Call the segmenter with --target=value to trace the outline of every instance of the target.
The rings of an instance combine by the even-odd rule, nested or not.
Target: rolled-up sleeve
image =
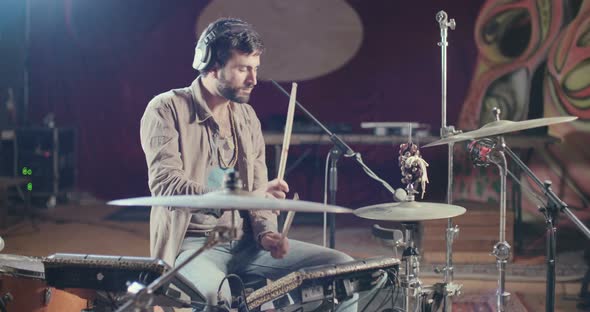
[[[191,180],[185,175],[179,149],[179,134],[175,125],[174,115],[170,108],[161,97],[155,97],[148,105],[141,120],[140,131],[141,146],[145,154],[148,170],[150,190],[153,196],[185,195],[202,194],[208,191],[204,185]]]

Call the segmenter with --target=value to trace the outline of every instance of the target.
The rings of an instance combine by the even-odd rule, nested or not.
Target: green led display
[[[27,185],[27,189],[28,191],[32,191],[33,187],[32,181],[31,183],[30,181]]]
[[[32,169],[31,169],[27,167],[23,167],[22,170],[22,174],[25,176],[31,176],[32,174]]]

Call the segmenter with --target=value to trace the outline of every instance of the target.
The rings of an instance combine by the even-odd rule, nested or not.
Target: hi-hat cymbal
[[[516,121],[502,120],[490,122],[479,129],[459,134],[438,140],[425,145],[422,147],[428,147],[452,143],[468,140],[471,140],[513,132],[560,123],[576,120],[579,117],[571,116],[559,117],[541,118],[521,121]]]
[[[402,222],[407,221],[422,221],[449,218],[464,214],[467,210],[461,206],[437,203],[410,201],[387,203],[364,207],[354,210],[354,214],[359,217],[367,219],[386,221],[398,221]]]
[[[319,213],[352,213],[351,209],[341,207],[337,206],[299,200],[296,201],[287,199],[281,200],[247,195],[250,193],[221,191],[222,192],[213,192],[202,195],[185,195],[150,197],[142,197],[114,200],[107,203],[111,205],[126,206],[159,206],[174,207],[196,212],[203,209],[242,210],[266,210],[289,211]]]

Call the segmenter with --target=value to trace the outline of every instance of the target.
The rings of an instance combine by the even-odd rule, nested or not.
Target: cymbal
[[[387,203],[364,207],[354,210],[354,214],[359,217],[367,219],[386,221],[422,221],[449,218],[464,214],[467,210],[460,206],[438,203],[411,201]]]
[[[213,192],[202,195],[183,195],[152,197],[142,197],[114,200],[107,203],[111,205],[126,206],[159,206],[174,207],[194,212],[204,209],[243,210],[269,210],[320,213],[324,212],[331,213],[352,213],[352,209],[345,208],[337,206],[299,200],[296,201],[287,199],[282,200],[276,199],[253,196],[248,193],[242,192],[238,192],[218,191],[220,192]]]
[[[468,140],[470,140],[503,134],[513,132],[560,123],[569,122],[577,119],[579,117],[571,116],[565,117],[558,117],[542,118],[520,121],[500,120],[491,122],[483,126],[479,129],[459,134],[438,140],[425,145],[422,147],[428,147],[452,143]]]

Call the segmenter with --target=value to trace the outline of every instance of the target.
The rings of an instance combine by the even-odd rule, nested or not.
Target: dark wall
[[[199,12],[207,3],[203,1],[139,1],[46,0],[32,1],[31,72],[31,90],[30,119],[38,123],[47,113],[54,112],[58,125],[76,127],[78,131],[79,163],[78,188],[106,199],[144,195],[148,195],[146,167],[139,141],[139,120],[148,101],[158,93],[190,84],[196,74],[190,66],[195,42],[194,25]],[[450,32],[448,58],[449,67],[448,124],[454,124],[471,78],[476,55],[473,33],[474,23],[482,1],[448,1],[432,0],[410,1],[356,1],[348,1],[359,12],[364,28],[363,45],[356,56],[342,68],[321,78],[299,82],[298,99],[322,121],[350,123],[357,131],[362,121],[415,121],[431,124],[436,134],[440,125],[440,66],[439,29],[434,17],[441,8],[457,21],[457,29]],[[352,207],[389,198],[380,186],[366,178],[351,161],[342,160],[339,202]],[[397,146],[377,147],[357,146],[368,165],[394,185],[398,185]],[[307,200],[321,200],[322,172],[308,166],[321,163],[326,149],[320,149],[317,154],[320,160],[312,161],[292,174],[291,188],[301,189]],[[287,100],[267,82],[260,82],[251,100],[262,120],[276,114],[285,114]],[[443,196],[446,180],[446,156],[438,151],[423,151],[431,166],[430,198]],[[293,156],[301,153],[301,149],[293,148]]]
[[[0,129],[13,127],[16,122],[23,119],[23,114],[16,115],[15,110],[21,112],[23,111],[24,66],[25,62],[25,13],[26,9],[24,1],[16,0],[5,0],[0,3]],[[18,107],[7,107],[6,103],[12,99],[14,106],[18,105]]]

